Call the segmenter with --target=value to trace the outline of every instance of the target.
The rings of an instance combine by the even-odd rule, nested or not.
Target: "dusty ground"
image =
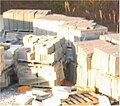
[[[15,100],[16,98],[24,94],[16,92],[16,89],[18,85],[16,84],[15,84],[13,85],[8,88],[4,90],[0,93],[0,106],[14,106],[18,105]]]

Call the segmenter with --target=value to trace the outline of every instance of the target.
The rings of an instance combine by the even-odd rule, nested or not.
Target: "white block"
[[[39,101],[35,100],[32,101],[32,106],[43,106],[43,103]]]
[[[54,106],[59,106],[61,103],[60,99],[57,98],[53,96],[53,97],[43,100],[42,102],[44,106],[51,106],[49,105]]]

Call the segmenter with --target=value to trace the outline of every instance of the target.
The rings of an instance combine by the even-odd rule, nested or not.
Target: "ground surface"
[[[14,106],[18,105],[15,100],[16,100],[16,98],[24,94],[16,92],[16,88],[19,86],[16,84],[13,85],[4,90],[0,93],[0,106]]]

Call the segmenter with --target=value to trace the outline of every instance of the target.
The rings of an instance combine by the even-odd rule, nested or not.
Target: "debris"
[[[21,86],[17,88],[17,92],[21,92],[21,93],[31,90],[31,87],[27,86]]]
[[[45,96],[50,95],[50,92],[47,92],[43,91],[39,88],[32,88],[32,94],[34,95]]]

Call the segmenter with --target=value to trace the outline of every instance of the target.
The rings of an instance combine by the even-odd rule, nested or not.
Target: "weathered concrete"
[[[3,19],[1,14],[0,17],[0,33],[3,28]]]

